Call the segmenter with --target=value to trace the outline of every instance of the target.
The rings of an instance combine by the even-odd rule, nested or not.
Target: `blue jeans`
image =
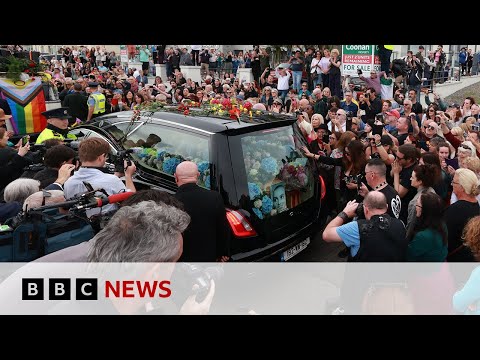
[[[297,95],[301,89],[301,83],[302,75],[302,71],[292,71],[293,77],[293,88],[297,91]]]
[[[313,80],[313,85],[314,89],[318,84],[321,84],[323,89],[322,78],[321,74],[318,74],[317,78]],[[313,76],[315,74],[312,74],[312,78]]]
[[[285,103],[285,99],[288,94],[288,91],[290,90],[278,90],[279,97],[282,99],[283,103]]]

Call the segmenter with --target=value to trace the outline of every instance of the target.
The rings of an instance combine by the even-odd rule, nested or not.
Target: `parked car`
[[[201,173],[198,185],[221,193],[224,200],[227,218],[232,232],[231,252],[233,261],[281,260],[285,261],[304,249],[311,241],[319,223],[321,204],[321,190],[315,164],[305,157],[300,147],[306,143],[296,124],[296,119],[290,115],[264,114],[248,121],[238,121],[223,117],[196,115],[193,108],[189,115],[177,112],[163,111],[142,115],[135,121],[131,122],[132,112],[123,112],[106,115],[95,119],[94,123],[81,125],[71,132],[83,139],[91,137],[101,137],[109,142],[114,156],[118,151],[132,149],[131,157],[137,167],[135,181],[137,188],[156,188],[172,193],[178,189],[173,176],[176,166],[185,159],[196,162]]]

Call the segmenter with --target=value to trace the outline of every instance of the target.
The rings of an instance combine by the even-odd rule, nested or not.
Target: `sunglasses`
[[[467,150],[471,151],[471,148],[467,145],[461,145],[460,147]]]

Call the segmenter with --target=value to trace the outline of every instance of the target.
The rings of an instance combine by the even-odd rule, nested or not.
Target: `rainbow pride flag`
[[[34,80],[30,79],[25,82],[21,81],[15,83],[8,79],[0,78],[0,96],[8,102],[12,112],[12,124],[16,134],[24,134],[41,132],[47,125],[45,117],[40,113],[46,111],[46,104],[41,79],[40,77],[35,77]]]

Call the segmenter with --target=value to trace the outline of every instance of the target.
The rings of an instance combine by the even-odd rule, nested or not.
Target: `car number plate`
[[[307,247],[310,242],[310,237],[308,237],[308,238],[282,253],[281,257],[281,261],[286,261],[290,259],[297,254],[302,251]]]

